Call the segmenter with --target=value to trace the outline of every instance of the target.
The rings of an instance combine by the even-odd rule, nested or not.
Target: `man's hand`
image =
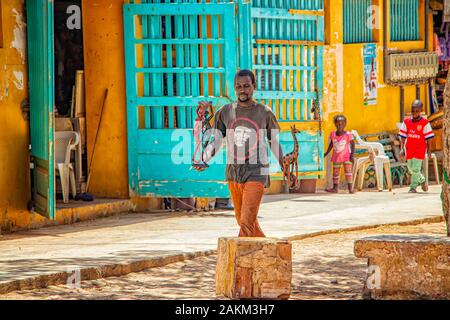
[[[199,103],[199,107],[205,112],[207,110],[212,106],[211,102],[205,101],[200,101]]]
[[[193,163],[192,166],[193,169],[200,172],[205,171],[209,166],[205,163]]]

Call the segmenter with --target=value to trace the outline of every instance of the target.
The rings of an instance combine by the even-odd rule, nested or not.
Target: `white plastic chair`
[[[55,132],[55,167],[59,174],[61,182],[63,195],[64,203],[69,203],[69,187],[71,186],[73,195],[75,198],[76,194],[76,183],[75,179],[74,168],[71,162],[71,152],[76,151],[76,147],[80,142],[79,134],[74,131],[61,131]]]
[[[434,172],[436,181],[439,186],[440,183],[440,179],[439,174],[438,163],[436,155],[437,154],[431,153],[431,160],[433,161],[434,167]],[[426,182],[429,183],[429,161],[430,159],[426,156],[424,161],[423,163],[423,167],[424,175],[426,179]]]
[[[353,185],[353,187],[358,179],[358,190],[361,191],[363,187],[365,173],[370,163],[374,164],[376,175],[377,187],[380,192],[384,190],[384,177],[383,170],[386,175],[388,190],[392,191],[392,183],[390,162],[389,158],[385,153],[383,145],[378,142],[369,142],[365,141],[361,138],[356,130],[351,130],[356,142],[356,148],[368,150],[370,156],[361,157],[355,159]]]

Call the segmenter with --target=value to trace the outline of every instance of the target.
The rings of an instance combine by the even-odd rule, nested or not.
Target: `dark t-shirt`
[[[226,180],[240,183],[244,183],[250,181],[258,181],[264,183],[267,188],[270,184],[269,173],[268,148],[269,149],[267,141],[271,141],[279,131],[280,127],[274,114],[270,108],[261,104],[255,104],[249,107],[241,107],[236,103],[223,106],[216,114],[214,121],[214,128],[219,130],[223,137],[227,138],[227,155]]]

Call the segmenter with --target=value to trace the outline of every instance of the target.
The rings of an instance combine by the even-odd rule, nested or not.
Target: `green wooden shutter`
[[[373,35],[372,30],[368,24],[371,18],[372,10],[372,0],[343,0],[343,16],[344,38],[344,43],[365,43],[373,41]]]
[[[390,0],[390,20],[391,28],[390,26],[391,41],[410,41],[419,40],[419,0]]]
[[[54,171],[53,133],[54,79],[53,20],[53,0],[27,0],[27,21],[29,84],[30,107],[30,119],[31,153],[34,164],[34,202],[36,211],[50,218],[55,219]]]

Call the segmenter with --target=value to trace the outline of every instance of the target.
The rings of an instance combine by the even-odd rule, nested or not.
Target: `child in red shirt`
[[[402,155],[406,155],[407,164],[408,170],[411,175],[410,193],[416,193],[417,186],[421,185],[423,191],[428,191],[428,185],[421,171],[424,159],[427,153],[430,154],[430,147],[429,145],[430,139],[434,137],[434,134],[428,120],[422,117],[421,114],[423,107],[423,103],[419,100],[415,100],[412,105],[412,116],[403,122],[399,132],[401,139],[401,143]]]

